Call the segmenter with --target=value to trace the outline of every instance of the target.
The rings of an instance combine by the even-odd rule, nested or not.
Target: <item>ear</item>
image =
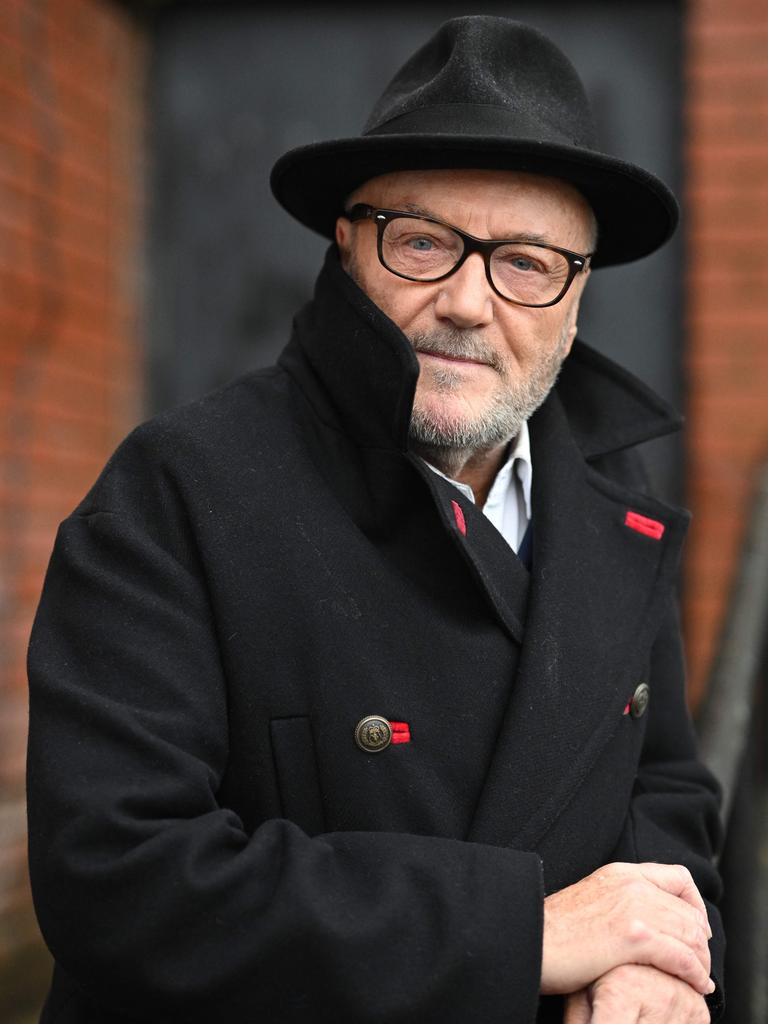
[[[341,216],[336,220],[335,235],[335,239],[338,247],[342,253],[348,252],[351,244],[352,225],[347,217]]]

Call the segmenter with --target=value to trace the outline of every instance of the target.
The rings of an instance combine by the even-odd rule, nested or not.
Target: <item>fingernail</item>
[[[716,988],[715,982],[711,979],[710,979],[708,988],[707,989],[707,994],[710,994],[714,992]]]

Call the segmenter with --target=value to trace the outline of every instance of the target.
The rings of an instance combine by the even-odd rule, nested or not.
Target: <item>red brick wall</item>
[[[140,416],[141,347],[138,338],[143,120],[144,39],[120,8],[104,0],[3,0],[0,4],[0,1020],[13,1020],[13,991],[22,1002],[24,983],[17,968],[38,942],[31,913],[25,870],[23,779],[27,702],[24,663],[28,633],[57,523],[84,494],[118,439]]]
[[[694,516],[686,560],[686,625],[693,701],[701,692],[716,643],[742,538],[756,466],[768,456],[768,4],[763,0],[693,0],[688,4],[687,103],[687,156],[688,328],[687,336],[689,500]]]

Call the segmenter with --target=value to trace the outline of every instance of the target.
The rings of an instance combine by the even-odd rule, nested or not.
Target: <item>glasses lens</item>
[[[450,228],[422,219],[401,217],[393,219],[387,223],[382,236],[382,255],[385,266],[394,273],[418,280],[432,280],[446,274],[458,263],[463,251],[463,242]]]
[[[562,254],[539,246],[515,243],[498,247],[492,254],[490,263],[492,279],[496,287],[505,297],[518,302],[534,305],[544,304],[557,298],[567,282],[570,268],[567,260]]]

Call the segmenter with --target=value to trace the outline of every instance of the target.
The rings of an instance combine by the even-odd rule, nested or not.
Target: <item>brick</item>
[[[689,267],[689,280],[694,280],[701,274],[723,281],[730,277],[732,283],[745,282],[744,288],[768,277],[768,253],[755,244],[756,239],[733,235],[725,235],[725,225],[717,224],[712,227],[711,233],[700,229],[695,233],[690,229],[687,238],[688,250],[692,257],[692,263]],[[756,235],[758,241],[762,235]]]
[[[29,630],[58,521],[82,498],[118,439],[132,426],[138,406],[141,360],[137,329],[137,292],[125,284],[125,267],[137,258],[140,239],[144,84],[146,57],[137,28],[117,6],[88,0],[50,0],[44,5],[25,0],[5,0],[0,6],[0,175],[0,389],[0,549],[3,559],[6,604],[0,639],[0,730],[0,816],[7,793],[23,793],[24,721],[8,713],[6,698],[13,692],[25,708],[24,660]],[[23,834],[12,840],[0,830],[0,969],[10,947],[4,940],[14,921],[34,923],[24,873],[7,878],[2,865],[24,862]]]
[[[36,161],[27,150],[17,147],[12,155],[17,167],[11,176],[6,165],[0,162],[0,182],[6,195],[10,194],[27,204],[34,204],[28,207],[34,211],[46,210],[48,216],[53,216],[57,223],[71,221],[93,225],[105,232],[113,230],[114,212],[119,212],[121,216],[130,217],[135,211],[129,206],[118,211],[109,208],[109,204],[104,203],[102,207],[95,207],[93,202],[72,201],[82,198],[75,193],[76,183],[62,183],[56,180],[52,191],[35,171]]]
[[[686,76],[687,102],[699,103],[708,100],[738,108],[751,105],[757,102],[764,103],[768,95],[768,78],[763,74],[758,75],[752,74],[708,73],[703,69],[689,70]]]
[[[701,426],[693,422],[688,429],[690,450],[707,453],[701,460],[704,464],[700,471],[691,459],[690,471],[695,472],[704,472],[707,460],[732,460],[742,465],[753,467],[765,451],[764,430],[732,432],[726,433],[708,420],[702,420]],[[721,510],[716,515],[725,516],[725,511]]]
[[[737,68],[741,74],[745,70],[764,70],[768,48],[768,18],[763,17],[757,24],[745,21],[738,25],[724,26],[716,29],[703,25],[687,33],[689,59],[705,67],[708,72]]]
[[[20,270],[16,268],[0,268],[0,287],[6,287],[14,296],[14,301],[22,305],[28,304],[39,311],[42,304],[51,311],[52,321],[65,309],[69,312],[76,310],[78,316],[85,313],[95,316],[111,309],[106,289],[94,290],[87,274],[82,273],[76,277],[72,270],[68,270],[66,282],[62,279],[55,264],[49,264],[30,271]]]
[[[762,188],[765,183],[765,170],[768,154],[760,152],[760,147],[755,147],[752,152],[719,151],[715,146],[698,146],[691,145],[686,153],[685,162],[689,186],[695,189],[710,187],[725,187],[737,180],[745,191]]]

